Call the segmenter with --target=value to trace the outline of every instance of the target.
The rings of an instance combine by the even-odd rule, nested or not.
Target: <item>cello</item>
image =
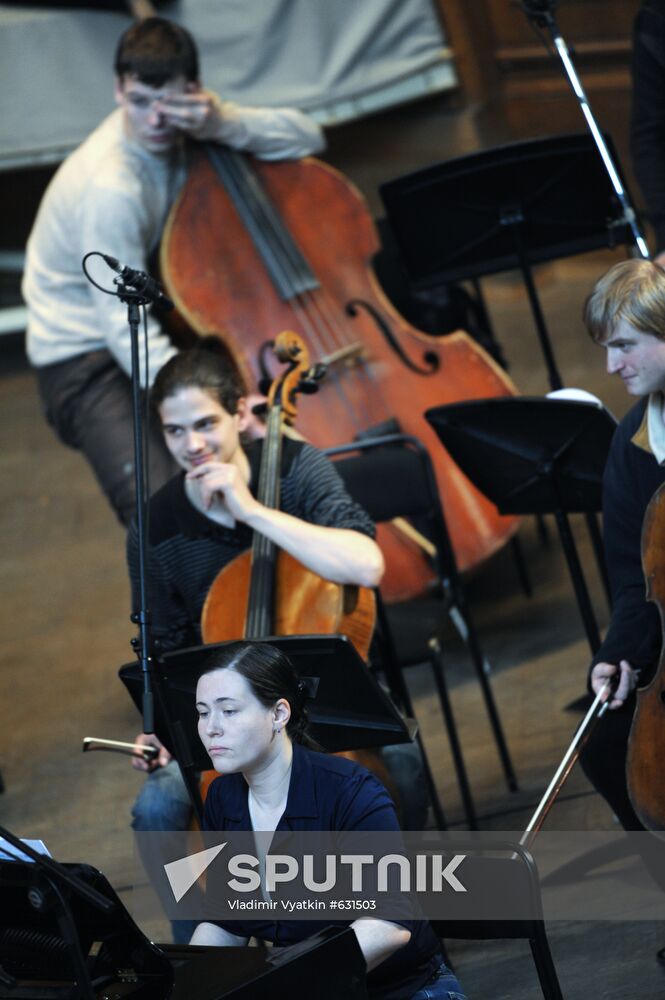
[[[366,660],[375,622],[375,601],[373,591],[368,588],[334,583],[305,568],[297,559],[276,547],[275,543],[255,531],[250,551],[242,553],[222,569],[211,585],[202,610],[201,627],[203,641],[207,644],[238,638],[239,623],[243,622],[242,633],[246,639],[258,639],[273,635],[293,635],[340,632],[348,636],[362,657]],[[260,503],[273,509],[279,506],[282,425],[293,425],[296,415],[295,395],[304,387],[311,389],[316,383],[318,373],[310,368],[308,353],[300,337],[288,331],[277,335],[274,350],[279,361],[289,366],[285,374],[273,381],[268,398],[268,418],[261,459],[257,496]]]
[[[665,642],[662,647],[658,668],[651,680],[636,691],[636,705],[630,731],[626,761],[626,774],[628,793],[635,812],[645,828],[654,832],[665,832],[665,785],[663,781],[663,761],[665,757]],[[644,515],[641,538],[641,556],[647,599],[656,604],[660,618],[662,633],[665,616],[665,483],[652,496]],[[541,827],[552,805],[568,777],[592,731],[607,710],[618,675],[607,680],[595,698],[548,787],[521,840],[522,846],[527,846]]]
[[[629,795],[636,814],[647,829],[654,831],[665,831],[665,783],[663,779],[663,763],[665,759],[665,645],[662,650],[657,671],[649,683],[637,690],[636,705],[629,738],[626,771]],[[647,599],[655,603],[658,608],[662,630],[665,616],[665,484],[656,491],[647,508],[642,526],[641,549]]]
[[[516,530],[517,518],[504,516],[469,482],[445,451],[422,414],[428,407],[466,399],[517,394],[507,374],[466,334],[458,330],[439,343],[410,327],[385,298],[369,266],[379,243],[362,196],[336,169],[310,158],[294,162],[267,163],[220,146],[191,144],[188,178],[168,217],[160,249],[160,274],[181,315],[196,333],[217,333],[250,386],[270,373],[266,347],[276,330],[293,329],[307,340],[317,362],[326,363],[330,375],[314,402],[307,432],[319,448],[347,441],[363,433],[399,430],[420,437],[431,453],[460,571],[476,566],[500,548]],[[422,591],[431,574],[422,549],[415,556],[411,543],[380,525],[380,543],[390,571],[385,591],[389,599],[401,599]]]

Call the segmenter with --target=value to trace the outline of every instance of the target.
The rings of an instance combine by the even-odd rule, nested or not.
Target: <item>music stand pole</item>
[[[563,549],[584,627],[592,656],[596,654],[601,644],[599,631],[578,553],[567,514],[560,506],[553,511],[557,525]],[[553,477],[552,482],[553,491],[556,491],[556,483]]]
[[[563,67],[564,72],[578,101],[590,132],[595,142],[609,178],[623,211],[623,220],[629,227],[642,257],[648,259],[650,255],[645,239],[638,225],[635,211],[621,182],[619,175],[595,118],[586,94],[575,68],[569,48],[558,27],[554,14],[557,0],[523,0],[522,6],[525,13],[535,26],[547,29],[550,34],[553,45]]]
[[[517,254],[531,309],[547,370],[551,391],[563,388],[563,383],[557,367],[549,335],[537,292],[529,260],[527,247],[522,226],[525,221],[521,208],[518,206],[502,207],[500,215],[500,225],[512,228],[515,241]]]

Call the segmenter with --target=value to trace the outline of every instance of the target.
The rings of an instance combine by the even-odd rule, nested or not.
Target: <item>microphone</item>
[[[521,5],[524,12],[530,19],[534,20],[542,27],[546,27],[553,23],[555,10],[559,0],[522,0]]]
[[[174,304],[165,293],[159,283],[145,272],[133,269],[120,263],[117,259],[109,255],[100,254],[109,267],[119,274],[122,281],[133,288],[141,295],[168,310],[173,309]]]

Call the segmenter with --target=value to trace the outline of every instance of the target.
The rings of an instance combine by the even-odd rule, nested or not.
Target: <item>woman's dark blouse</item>
[[[394,805],[385,788],[371,772],[346,758],[316,753],[294,743],[293,763],[286,808],[275,831],[399,831]],[[440,945],[427,921],[393,920],[411,930],[411,940],[367,975],[368,994],[375,1000],[407,1000],[417,992],[441,962]],[[248,803],[248,787],[241,773],[215,778],[209,789],[205,806],[203,829],[213,831],[246,831],[252,829]],[[231,933],[244,937],[254,937],[281,945],[293,944],[319,931],[326,924],[308,921],[258,919],[233,923],[224,921],[221,925]]]

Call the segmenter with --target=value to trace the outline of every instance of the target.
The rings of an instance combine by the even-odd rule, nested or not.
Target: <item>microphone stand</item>
[[[146,306],[152,299],[145,291],[139,292],[119,279],[115,279],[118,298],[127,305],[131,344],[131,370],[134,452],[134,468],[136,499],[136,517],[138,544],[139,610],[131,614],[131,619],[139,628],[139,636],[130,642],[138,657],[142,673],[143,683],[142,709],[143,733],[154,734],[154,698],[152,680],[152,639],[150,631],[150,615],[147,599],[146,553],[147,549],[146,527],[147,521],[147,501],[145,485],[146,457],[144,453],[144,440],[141,410],[141,395],[139,349],[140,306]]]
[[[522,0],[522,10],[536,28],[544,28],[549,32],[553,45],[576,97],[598,150],[618,200],[623,210],[623,220],[630,229],[635,243],[642,257],[649,260],[650,255],[645,239],[639,227],[635,211],[625,190],[599,127],[594,116],[584,89],[575,69],[570,51],[556,23],[554,12],[557,0]]]
[[[131,614],[131,621],[139,625],[139,637],[132,639],[131,644],[139,659],[143,680],[142,712],[144,733],[154,734],[154,697],[152,687],[152,643],[150,631],[150,615],[147,602],[146,567],[147,540],[146,535],[147,516],[146,477],[146,457],[144,453],[144,437],[141,414],[141,396],[139,350],[140,307],[158,301],[164,308],[171,309],[173,304],[164,293],[158,282],[150,278],[147,273],[124,266],[115,258],[97,251],[90,251],[83,257],[82,268],[87,279],[100,291],[115,296],[127,305],[131,347],[131,374],[134,450],[134,467],[138,545],[139,610]],[[97,256],[121,276],[113,280],[117,291],[112,291],[99,284],[87,270],[87,259]]]

